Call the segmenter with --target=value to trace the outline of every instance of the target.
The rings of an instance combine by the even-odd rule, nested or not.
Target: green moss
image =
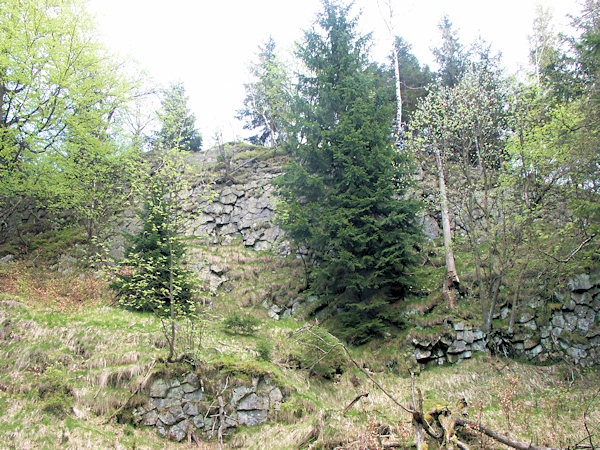
[[[213,362],[214,365],[220,373],[228,375],[241,376],[249,380],[254,377],[269,377],[278,387],[283,387],[288,386],[281,371],[269,363],[264,361],[256,361],[250,360],[244,361],[238,360],[230,356],[223,356],[218,360]]]

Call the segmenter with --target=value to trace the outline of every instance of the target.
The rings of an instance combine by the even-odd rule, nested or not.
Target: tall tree
[[[417,107],[419,99],[424,98],[428,93],[427,88],[433,80],[433,75],[428,66],[422,66],[417,58],[412,52],[412,46],[402,37],[396,36],[394,42],[398,60],[398,72],[401,79],[403,123],[409,123]]]
[[[548,69],[554,65],[558,56],[557,45],[558,47],[558,34],[553,30],[552,23],[552,15],[549,9],[545,8],[539,3],[536,7],[536,15],[534,19],[532,33],[529,37],[530,49],[530,62],[533,66],[535,79],[538,85],[541,83],[542,76]]]
[[[348,340],[360,343],[381,332],[397,320],[392,305],[402,298],[411,285],[410,268],[413,262],[412,247],[419,233],[415,223],[416,204],[402,199],[408,176],[408,164],[401,154],[395,151],[391,135],[394,112],[393,91],[368,62],[366,50],[370,36],[362,36],[356,31],[357,19],[348,17],[350,7],[334,1],[326,0],[313,28],[306,32],[297,54],[307,69],[300,77],[299,90],[301,94],[290,145],[294,159],[277,183],[284,202],[281,214],[283,225],[299,243],[306,246],[313,258],[314,264],[310,269],[311,290],[321,296],[321,306],[329,311],[339,326],[337,331]]]
[[[432,92],[426,101],[421,104],[417,114],[416,125],[421,141],[429,152],[434,154],[438,171],[440,190],[440,202],[443,219],[444,237],[448,275],[448,280],[457,283],[457,277],[449,235],[448,211],[444,211],[448,205],[448,194],[445,184],[445,172],[452,169],[454,190],[452,197],[456,212],[466,233],[473,258],[484,320],[484,327],[488,329],[501,284],[504,268],[496,244],[496,217],[493,212],[499,203],[495,189],[505,157],[505,135],[508,129],[507,115],[508,109],[508,92],[494,57],[489,57],[489,47],[481,45],[475,47],[478,57],[454,88],[444,87]],[[482,247],[488,247],[487,260],[483,260]]]
[[[116,290],[120,305],[129,309],[155,312],[163,322],[164,333],[169,345],[169,362],[174,359],[176,347],[176,322],[179,317],[196,313],[195,280],[193,273],[185,267],[183,260],[186,248],[182,233],[185,216],[180,213],[182,209],[176,198],[183,190],[187,189],[187,182],[182,175],[184,171],[180,153],[175,148],[162,152],[157,152],[153,170],[143,178],[139,186],[143,190],[144,200],[144,207],[139,214],[143,228],[135,235],[128,235],[129,244],[125,252],[125,258],[119,263],[117,277],[112,286]]]
[[[254,80],[245,85],[246,95],[243,108],[239,111],[238,118],[247,120],[243,128],[253,130],[259,129],[259,133],[251,138],[252,142],[269,145],[274,148],[280,147],[282,143],[283,133],[289,118],[290,91],[288,75],[284,66],[276,54],[276,44],[271,36],[268,41],[259,48],[258,61],[250,66],[250,72]]]
[[[460,42],[456,31],[453,27],[452,23],[447,15],[445,15],[438,26],[441,33],[442,42],[441,46],[433,50],[436,61],[439,65],[438,76],[438,80],[443,86],[452,87],[458,83],[468,67],[468,53]]]
[[[95,156],[116,152],[116,148],[109,144],[108,130],[118,111],[123,108],[129,97],[130,86],[120,74],[119,65],[94,39],[92,23],[81,0],[55,0],[44,2],[29,0],[6,0],[0,10],[0,221],[5,220],[13,213],[26,204],[33,205],[35,199],[61,205],[69,209],[74,203],[61,201],[70,196],[68,189],[56,189],[64,182],[67,175],[66,164],[82,164],[79,153],[97,152]]]
[[[157,140],[158,145],[164,149],[176,149],[186,151],[196,152],[201,150],[202,142],[202,138],[196,128],[195,117],[191,112],[187,104],[188,100],[184,87],[182,83],[172,83],[167,89],[163,90],[161,103],[161,107],[157,114],[162,127],[158,133]]]

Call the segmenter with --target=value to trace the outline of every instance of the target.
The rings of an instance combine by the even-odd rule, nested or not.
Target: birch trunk
[[[451,309],[454,307],[454,292],[460,283],[455,264],[455,260],[452,247],[450,221],[448,202],[445,179],[442,160],[439,148],[434,147],[435,156],[438,174],[438,178],[440,199],[440,206],[442,218],[442,226],[445,255],[447,274],[447,280],[444,287],[444,291],[448,297]]]

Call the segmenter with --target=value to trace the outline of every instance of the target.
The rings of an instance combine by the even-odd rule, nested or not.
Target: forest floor
[[[167,441],[150,428],[138,428],[120,421],[120,409],[155,364],[167,357],[168,351],[161,321],[151,314],[127,311],[117,307],[106,280],[94,273],[78,270],[60,272],[30,261],[14,261],[0,265],[0,448],[185,448],[193,444]],[[410,417],[388,398],[363,371],[403,404],[411,403],[411,379],[403,372],[386,364],[394,350],[390,342],[375,342],[349,351],[361,370],[348,363],[344,372],[326,379],[313,376],[308,369],[289,364],[297,344],[292,337],[308,323],[304,318],[271,319],[260,302],[264,295],[284,296],[301,282],[298,263],[232,245],[219,253],[205,249],[203,258],[214,258],[214,263],[230,262],[229,280],[217,296],[208,298],[201,320],[195,324],[194,336],[201,337],[201,347],[195,351],[199,361],[228,361],[268,370],[279,375],[294,392],[283,405],[275,421],[253,428],[242,427],[224,443],[227,448],[273,449],[302,448],[378,448],[387,443],[410,449],[414,441]],[[567,448],[581,442],[600,444],[600,371],[593,369],[582,371],[564,364],[537,366],[481,353],[456,365],[429,367],[416,376],[415,383],[423,394],[425,410],[442,404],[452,408],[458,400],[465,398],[470,418],[527,443]],[[238,313],[256,318],[248,332],[235,333],[225,325]],[[474,431],[464,438],[472,448],[504,448]],[[344,410],[358,394],[369,392],[344,414]],[[182,339],[191,334],[184,326],[178,330]],[[214,442],[205,442],[201,448],[218,448]]]

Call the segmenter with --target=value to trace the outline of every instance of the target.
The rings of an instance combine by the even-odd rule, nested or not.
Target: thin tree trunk
[[[393,52],[394,66],[396,89],[396,99],[397,105],[396,116],[396,120],[397,134],[399,140],[401,135],[402,129],[402,98],[401,83],[399,67],[399,62],[398,53],[396,47],[395,42],[393,42]]]
[[[396,46],[396,38],[394,30],[394,13],[391,0],[386,0],[385,5],[387,8],[388,17],[385,16],[378,1],[378,3],[382,17],[387,28],[392,42],[392,50],[394,70],[395,77],[396,97],[397,108],[396,109],[396,130],[397,142],[399,145],[402,131],[402,95],[398,52]]]
[[[460,283],[456,268],[454,255],[452,247],[451,233],[449,211],[444,172],[443,165],[439,148],[434,147],[435,156],[438,174],[439,189],[440,197],[440,206],[442,218],[442,225],[447,275],[447,280],[445,283],[444,290],[447,291],[450,307],[454,308],[454,292]]]
[[[169,252],[169,294],[170,308],[171,330],[171,338],[169,348],[169,354],[168,361],[173,361],[175,354],[175,316],[174,293],[173,266],[173,251],[172,244],[171,227],[169,214],[166,215],[167,227],[167,237]],[[172,200],[171,197],[171,192],[169,192],[169,205]]]
[[[528,263],[525,263],[522,268],[519,272],[519,274],[513,297],[511,313],[509,322],[508,331],[509,335],[513,332],[514,326],[516,319],[517,308],[519,296],[523,275],[526,269]]]

